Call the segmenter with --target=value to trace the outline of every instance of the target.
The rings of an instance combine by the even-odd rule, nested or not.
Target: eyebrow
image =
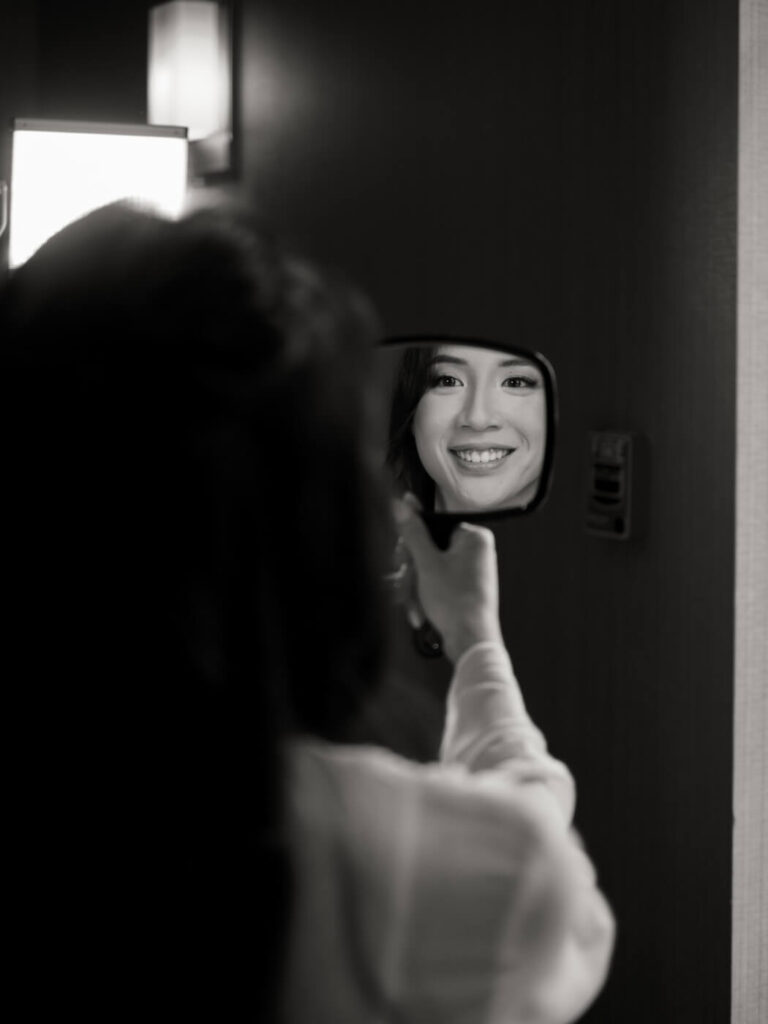
[[[467,360],[461,358],[448,355],[436,355],[430,361],[429,365],[433,366],[439,363],[446,363],[454,365],[466,366],[469,365]],[[515,357],[511,357],[498,363],[498,367],[521,366],[528,366],[536,369],[535,363],[530,360]]]

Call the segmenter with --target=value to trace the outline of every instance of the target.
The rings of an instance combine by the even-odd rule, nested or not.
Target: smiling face
[[[462,345],[439,345],[430,365],[426,389],[416,409],[412,427],[418,455],[426,471],[435,483],[435,512],[466,512],[487,511],[528,505],[536,493],[546,449],[546,396],[541,372],[533,363],[505,352]]]

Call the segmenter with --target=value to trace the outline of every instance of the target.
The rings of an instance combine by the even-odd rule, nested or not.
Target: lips
[[[473,447],[454,447],[449,450],[461,467],[472,470],[493,469],[503,464],[506,458],[517,449],[506,447]]]

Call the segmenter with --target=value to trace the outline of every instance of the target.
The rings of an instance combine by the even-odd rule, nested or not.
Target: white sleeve
[[[481,642],[468,649],[457,662],[448,695],[446,721],[440,752],[441,761],[462,764],[472,772],[491,770],[505,773],[513,784],[539,785],[548,793],[566,824],[571,822],[575,804],[575,786],[571,774],[565,765],[548,754],[544,736],[530,719],[506,649],[498,642]]]
[[[431,913],[438,917],[435,926],[445,938],[461,930],[461,892],[466,890],[465,918],[475,918],[476,936],[493,917],[492,900],[506,907],[503,926],[496,922],[491,977],[485,976],[493,993],[484,1019],[491,1021],[523,1021],[527,1024],[563,1024],[577,1019],[594,999],[605,981],[612,953],[615,929],[612,914],[597,886],[595,871],[571,825],[576,789],[568,768],[548,754],[544,737],[529,718],[506,650],[500,644],[484,643],[471,648],[457,663],[450,689],[441,758],[445,765],[464,766],[466,788],[455,806],[453,825],[435,807],[422,818],[428,835],[424,835],[417,877],[432,876]],[[438,896],[439,884],[435,874],[442,874],[445,888]],[[514,834],[529,836],[525,842],[513,841]],[[476,799],[476,806],[468,815],[467,807]]]
[[[503,768],[473,772],[460,763],[417,765],[381,749],[338,746],[317,742],[294,747],[290,808],[293,833],[296,888],[288,987],[293,1021],[374,1021],[398,1019],[435,1024],[565,1024],[577,1020],[600,990],[608,970],[613,939],[613,919],[595,884],[594,871],[563,822],[562,812],[550,813],[547,787],[523,782]]]

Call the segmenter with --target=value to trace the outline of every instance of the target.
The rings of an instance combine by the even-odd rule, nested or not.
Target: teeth
[[[485,463],[498,462],[508,453],[508,449],[489,448],[483,450],[471,449],[454,449],[454,453],[463,461],[476,464]]]

